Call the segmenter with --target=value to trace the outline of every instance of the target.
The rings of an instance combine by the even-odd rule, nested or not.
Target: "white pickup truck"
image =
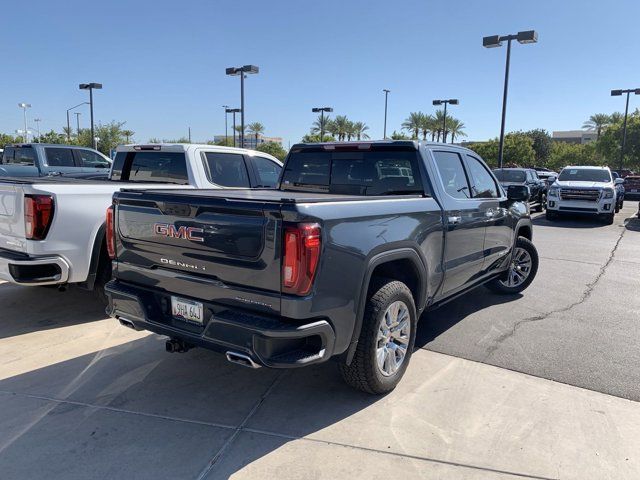
[[[276,185],[283,164],[275,158],[262,152],[218,146],[191,144],[162,144],[158,145],[127,145],[118,148],[108,180],[88,180],[54,177],[32,178],[0,178],[0,280],[28,286],[57,285],[63,290],[68,284],[76,284],[94,291],[100,299],[106,302],[103,286],[111,278],[111,264],[106,250],[105,235],[105,214],[112,201],[112,194],[122,188],[144,189],[164,184],[163,188],[270,188]]]
[[[598,216],[605,219],[608,225],[613,223],[618,204],[616,186],[624,181],[620,179],[614,180],[609,167],[579,166],[570,166],[563,169],[557,178],[548,188],[546,217],[550,220],[557,218],[560,214],[584,214]]]

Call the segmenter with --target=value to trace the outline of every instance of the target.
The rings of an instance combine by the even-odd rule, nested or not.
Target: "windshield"
[[[501,182],[506,182],[521,183],[525,182],[526,175],[524,171],[520,170],[511,170],[497,169],[493,171],[497,179]]]
[[[336,150],[312,149],[304,149],[290,154],[285,167],[280,188],[285,190],[325,192],[338,194],[361,195],[422,194],[423,190],[421,184],[416,151],[412,149],[395,149],[389,148],[363,151],[355,147],[352,149]]]
[[[577,181],[600,182],[611,182],[611,177],[609,171],[598,169],[588,169],[568,168],[563,169],[558,178],[559,181]]]

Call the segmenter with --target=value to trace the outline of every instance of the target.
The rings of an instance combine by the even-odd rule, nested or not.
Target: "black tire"
[[[546,214],[546,219],[550,221],[556,220],[557,218],[557,213],[555,212],[553,212],[547,209]]]
[[[611,225],[614,223],[615,219],[615,213],[612,213],[604,216],[604,221],[606,225]]]
[[[110,259],[107,257],[101,257],[96,274],[96,278],[93,289],[94,296],[105,306],[108,306],[108,298],[104,289],[106,283],[110,281],[112,277],[112,265]]]
[[[543,212],[545,208],[546,202],[546,196],[542,193],[541,192],[539,199],[538,198],[539,203],[536,207],[536,211],[539,212]]]
[[[537,273],[539,263],[539,259],[536,247],[531,241],[524,237],[519,237],[516,242],[516,249],[521,248],[525,250],[529,255],[531,259],[531,267],[525,280],[520,285],[509,287],[502,282],[506,279],[504,277],[500,277],[493,280],[486,284],[488,288],[497,293],[502,294],[516,294],[525,290],[533,281]],[[504,273],[508,274],[511,270]]]
[[[413,297],[408,287],[403,282],[387,279],[379,279],[372,285],[365,310],[360,335],[354,356],[350,365],[341,362],[339,367],[345,382],[356,389],[372,394],[381,394],[386,393],[394,389],[400,381],[406,370],[414,347],[417,321],[417,315]],[[378,344],[378,330],[388,308],[397,301],[403,302],[408,309],[410,329],[408,341],[404,358],[397,371],[391,375],[385,376],[378,367],[376,355]]]

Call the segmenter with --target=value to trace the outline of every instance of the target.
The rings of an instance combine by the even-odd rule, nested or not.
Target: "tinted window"
[[[482,162],[477,158],[466,155],[466,161],[472,192],[472,196],[475,198],[499,198],[499,193],[498,188],[493,178],[488,170]]]
[[[36,154],[33,148],[29,147],[9,147],[4,150],[3,155],[3,163],[8,164],[15,164],[27,166],[34,166],[36,161]]]
[[[561,181],[580,181],[603,182],[610,182],[611,178],[609,173],[607,170],[595,169],[587,169],[565,168],[561,172],[558,178]]]
[[[417,154],[415,150],[385,148],[373,150],[330,151],[322,149],[304,149],[289,155],[283,175],[281,186],[282,190],[314,191],[358,195],[377,195],[423,193],[418,166]]]
[[[258,178],[259,185],[266,187],[275,187],[277,184],[281,170],[281,166],[268,159],[260,157],[251,157],[251,160],[255,168],[255,172]]]
[[[250,188],[249,178],[243,156],[238,154],[225,153],[205,152],[205,163],[208,179],[214,184],[227,187],[241,187]]]
[[[97,153],[89,150],[78,149],[76,151],[79,155],[81,162],[81,167],[94,168],[109,168],[110,166],[109,162]]]
[[[117,180],[142,183],[147,182],[155,183],[188,184],[188,177],[185,154],[180,152],[143,151],[139,152],[120,152],[116,154],[111,179]]]
[[[515,170],[497,169],[493,171],[497,179],[502,182],[521,183],[525,182],[525,172],[521,170]]]
[[[435,164],[440,174],[445,190],[450,197],[465,199],[470,197],[470,191],[466,175],[462,163],[460,155],[454,152],[438,151],[434,151]]]
[[[51,148],[47,147],[49,148],[45,148],[45,153],[48,167],[75,167],[75,161],[74,163],[73,153],[71,149],[63,148]]]

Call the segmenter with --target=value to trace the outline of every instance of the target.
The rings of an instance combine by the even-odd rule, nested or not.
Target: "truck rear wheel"
[[[346,383],[355,388],[371,394],[381,394],[393,390],[401,380],[408,366],[415,342],[417,315],[414,300],[410,290],[403,282],[387,279],[382,279],[374,284],[366,306],[360,335],[353,360],[350,365],[340,364],[340,370]]]
[[[96,273],[96,277],[93,289],[94,296],[106,307],[108,304],[108,298],[104,289],[106,283],[110,281],[112,276],[111,260],[106,256],[101,256]]]
[[[505,275],[487,283],[487,287],[498,293],[507,294],[514,294],[519,293],[527,288],[535,278],[537,272],[539,261],[537,250],[531,241],[523,237],[519,237],[516,242],[515,249],[509,268]]]

